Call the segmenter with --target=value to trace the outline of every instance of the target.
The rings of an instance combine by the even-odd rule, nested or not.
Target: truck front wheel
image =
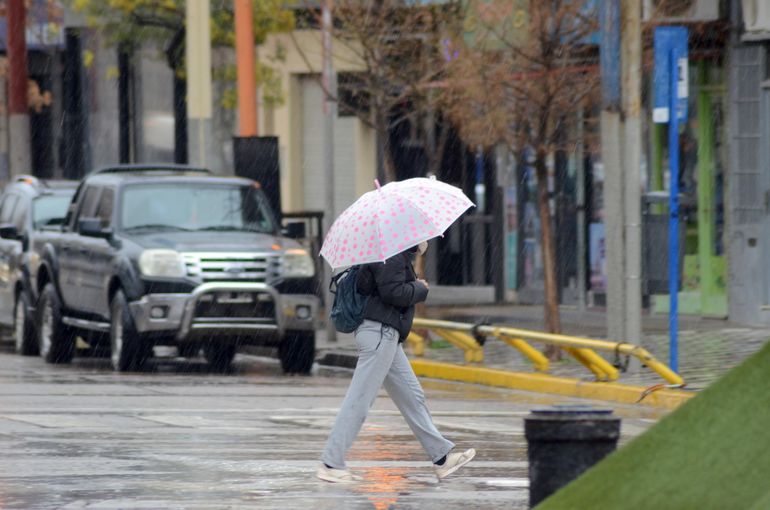
[[[278,352],[282,368],[285,373],[290,373],[309,374],[315,357],[315,331],[287,331],[279,345]]]
[[[227,371],[230,367],[236,353],[236,344],[224,343],[220,344],[214,343],[208,343],[203,346],[204,355],[212,370],[223,372]]]
[[[118,289],[113,298],[111,304],[111,316],[110,339],[111,351],[110,356],[113,369],[120,372],[135,370],[140,370],[152,353],[152,346],[144,340],[136,330],[134,322],[129,310],[127,301],[123,292]]]

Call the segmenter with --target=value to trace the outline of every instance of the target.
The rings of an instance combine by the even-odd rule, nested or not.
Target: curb
[[[614,382],[589,382],[543,374],[514,372],[496,369],[458,365],[413,359],[411,363],[415,373],[419,376],[499,387],[582,398],[595,399],[630,404],[638,404],[668,409],[674,409],[693,397],[697,393],[680,390],[664,389],[648,392],[646,387],[628,385]]]
[[[423,377],[543,393],[629,404],[637,404],[671,410],[676,408],[697,394],[693,392],[665,388],[650,392],[648,388],[612,382],[591,382],[537,373],[529,373],[517,372],[473,366],[467,366],[416,359],[409,360],[417,376]],[[342,352],[328,352],[317,362],[321,365],[349,368],[355,368],[358,356]]]
[[[338,367],[345,368],[354,369],[357,363],[358,357],[357,355],[340,352],[327,352],[323,357],[317,360],[317,363],[322,366]]]

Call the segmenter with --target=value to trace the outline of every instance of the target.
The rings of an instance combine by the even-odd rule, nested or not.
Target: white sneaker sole
[[[350,479],[344,479],[329,475],[317,472],[316,477],[321,480],[327,482],[332,483],[349,484],[353,484],[362,481],[362,479],[358,479],[354,478]]]
[[[476,453],[475,448],[471,455],[467,459],[451,468],[451,469],[445,472],[440,475],[436,472],[438,480],[441,480],[456,472],[456,471],[467,464],[475,457]]]

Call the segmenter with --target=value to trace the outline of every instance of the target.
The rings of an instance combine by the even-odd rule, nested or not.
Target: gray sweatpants
[[[327,442],[321,461],[334,468],[345,469],[345,455],[353,443],[363,424],[382,384],[401,413],[432,462],[438,461],[452,450],[454,444],[443,437],[435,427],[427,407],[423,390],[398,340],[398,331],[377,321],[365,320],[355,333],[359,357],[350,385]]]

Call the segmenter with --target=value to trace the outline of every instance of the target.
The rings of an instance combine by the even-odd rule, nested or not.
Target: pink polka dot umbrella
[[[460,189],[432,178],[413,178],[407,180],[389,183],[382,187],[375,181],[377,188],[363,195],[337,218],[327,234],[320,252],[333,269],[374,262],[382,262],[396,254],[425,241],[440,235],[469,208],[475,205]]]

